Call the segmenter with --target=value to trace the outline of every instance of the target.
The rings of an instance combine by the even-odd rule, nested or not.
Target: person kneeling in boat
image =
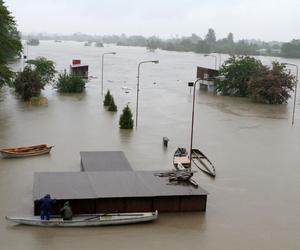
[[[63,207],[60,210],[63,220],[72,220],[73,215],[71,207],[68,201],[66,202],[65,202]]]
[[[56,202],[56,200],[51,198],[50,194],[47,194],[47,195],[40,199],[38,202],[40,205],[40,214],[41,220],[50,220],[51,213],[52,207]]]

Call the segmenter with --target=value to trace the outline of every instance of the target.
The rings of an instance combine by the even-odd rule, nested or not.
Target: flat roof
[[[126,157],[122,151],[82,151],[84,152],[80,152],[82,170],[85,171],[128,171],[133,170],[131,166]]]
[[[84,68],[82,67],[88,67],[88,65],[80,64],[71,64],[70,67],[73,68],[82,68],[80,67]]]
[[[200,187],[196,188],[189,184],[170,185],[168,178],[155,176],[156,171],[103,171],[99,172],[38,172],[34,174],[34,179],[33,196],[34,200],[39,199],[48,193],[54,198],[60,200],[87,199],[110,198],[148,197],[179,196],[192,196],[207,195],[208,193]]]

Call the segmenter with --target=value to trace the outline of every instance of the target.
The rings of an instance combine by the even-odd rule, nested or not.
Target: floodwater
[[[189,213],[161,214],[156,222],[148,224],[99,228],[78,228],[74,229],[40,228],[13,225],[5,221],[5,215],[33,214],[32,189],[34,171],[80,171],[79,152],[85,150],[123,150],[135,170],[156,170],[172,168],[172,155],[178,146],[189,147],[191,119],[191,95],[186,83],[196,78],[196,66],[214,66],[214,58],[196,54],[160,51],[152,53],[142,48],[107,46],[103,48],[85,47],[83,43],[42,41],[39,47],[29,47],[29,58],[44,56],[55,61],[58,70],[68,69],[71,59],[79,59],[90,65],[90,75],[97,77],[89,81],[83,94],[60,95],[50,86],[42,93],[48,100],[48,106],[30,106],[19,100],[12,90],[5,88],[0,91],[0,146],[5,147],[47,143],[55,146],[50,155],[23,159],[0,159],[0,249],[168,249],[228,249],[232,250],[261,249],[300,249],[300,109],[297,101],[294,127],[291,126],[293,100],[287,105],[264,105],[254,103],[247,99],[216,96],[212,93],[197,90],[195,114],[194,146],[204,152],[216,166],[217,176],[214,180],[201,173],[196,174],[197,182],[209,192],[206,213]],[[144,60],[159,60],[160,64],[143,64],[141,68],[138,129],[123,131],[118,128],[119,115],[127,103],[135,112],[137,63]],[[101,53],[115,51],[117,55],[105,55],[104,90],[110,89],[118,107],[118,113],[110,113],[103,108],[101,94]],[[168,149],[162,147],[162,136],[168,136],[170,140]],[[300,64],[299,60],[278,59],[287,62]],[[262,57],[263,62],[269,64],[273,58]],[[121,88],[125,86],[132,89],[127,94]],[[13,65],[18,69],[21,65]]]

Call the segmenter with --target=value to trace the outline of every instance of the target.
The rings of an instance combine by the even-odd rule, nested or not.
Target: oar
[[[144,214],[142,213],[126,213],[128,214],[117,213],[113,214],[115,213],[106,213],[108,214],[103,214],[100,216],[111,216],[109,215],[114,216],[141,216]]]

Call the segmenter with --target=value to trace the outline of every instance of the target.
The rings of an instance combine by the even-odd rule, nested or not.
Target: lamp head
[[[158,64],[159,62],[159,60],[156,60],[152,61],[153,63]]]

